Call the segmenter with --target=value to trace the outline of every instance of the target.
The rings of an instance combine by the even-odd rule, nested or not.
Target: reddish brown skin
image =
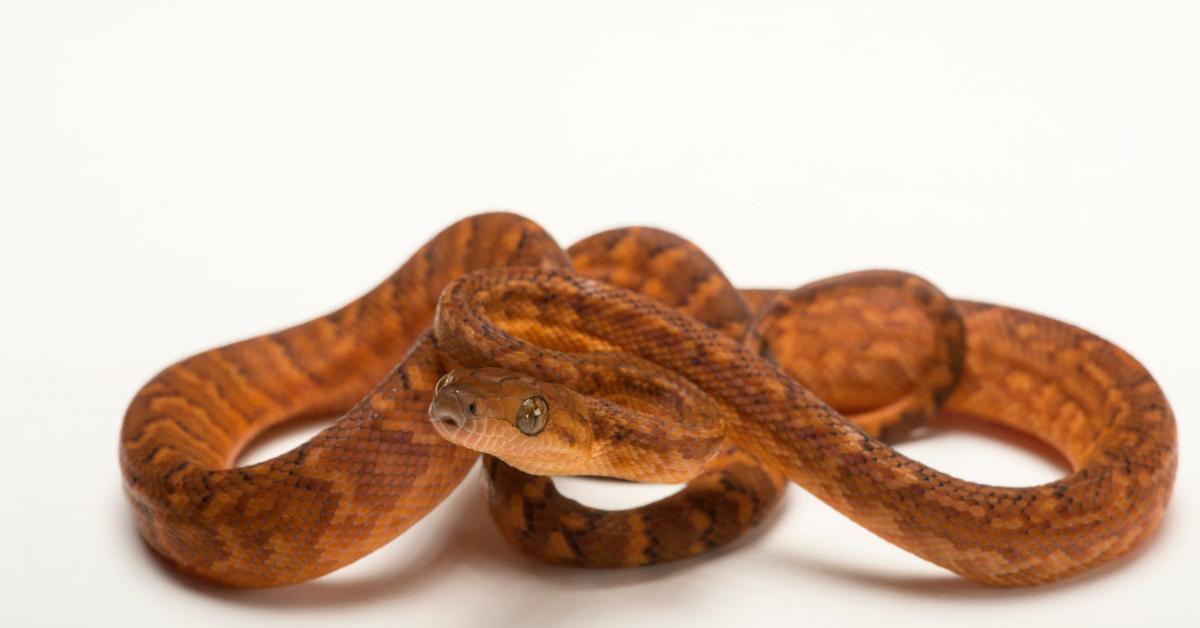
[[[271,586],[308,580],[354,561],[402,532],[442,500],[468,471],[476,455],[440,439],[426,419],[434,383],[450,366],[495,364],[554,381],[556,365],[529,357],[547,353],[506,334],[513,322],[480,320],[465,305],[507,294],[548,318],[586,311],[598,337],[680,373],[730,409],[730,425],[743,452],[730,452],[684,492],[685,508],[648,508],[644,526],[619,526],[599,537],[583,534],[591,522],[559,517],[551,525],[574,527],[573,537],[528,544],[558,563],[591,556],[596,564],[642,564],[690,555],[733,540],[762,518],[777,498],[783,473],[883,537],[966,576],[992,584],[1036,584],[1075,574],[1124,553],[1154,530],[1169,496],[1176,461],[1173,417],[1154,380],[1121,350],[1076,328],[1005,308],[959,304],[967,319],[966,371],[948,406],[1035,433],[1059,447],[1077,470],[1059,483],[1028,489],[981,487],[939,474],[899,455],[849,422],[759,356],[813,356],[788,344],[792,338],[822,333],[761,318],[753,326],[754,352],[728,339],[746,327],[746,306],[723,278],[711,284],[680,279],[605,278],[691,312],[679,295],[704,295],[706,320],[726,335],[640,296],[564,274],[568,258],[536,224],[510,214],[487,214],[460,221],[443,231],[379,287],[335,312],[296,327],[201,353],[165,369],[134,396],[122,427],[119,460],[138,527],[149,546],[188,573],[233,586]],[[859,281],[804,296],[748,292],[745,298],[836,322],[838,308],[871,310],[909,330],[892,332],[875,361],[888,365],[882,372],[849,367],[822,380],[822,370],[798,361],[793,373],[833,399],[842,393],[839,381],[866,382],[864,393],[843,407],[868,416],[872,431],[896,424],[896,436],[929,413],[944,393],[923,385],[953,377],[954,343],[931,342],[953,325],[951,313],[921,320],[885,290],[857,296]],[[256,434],[288,420],[341,414],[332,426],[288,454],[255,465],[234,467],[237,454]],[[876,328],[868,324],[833,338],[836,351],[870,342]],[[609,563],[580,538],[628,538]],[[902,293],[926,295],[935,312],[954,310],[941,295],[910,284]],[[438,336],[428,333],[440,293],[452,281],[457,291],[442,300]],[[526,478],[514,485],[533,494],[548,481]],[[501,466],[489,460],[497,488],[505,485]],[[453,311],[483,327],[456,326]],[[630,308],[621,324],[606,324],[622,307]],[[904,377],[872,379],[889,368]],[[648,547],[658,525],[669,532]],[[537,332],[538,341],[554,341],[554,333]]]
[[[662,230],[636,227],[608,231],[585,239],[567,249],[577,273],[648,296],[735,339],[742,339],[753,325],[749,347],[757,353],[786,350],[785,360],[825,389],[843,393],[838,400],[847,411],[870,411],[850,418],[873,434],[896,440],[931,416],[955,385],[962,368],[964,341],[961,319],[953,308],[932,308],[919,301],[920,294],[941,294],[924,280],[902,273],[878,272],[848,275],[786,292],[760,291],[751,294],[758,316],[708,256],[690,242]],[[787,480],[778,470],[765,466],[731,442],[703,473],[674,495],[644,506],[615,512],[588,507],[559,493],[550,478],[524,473],[491,456],[485,456],[489,510],[504,536],[526,554],[548,563],[581,567],[627,567],[659,563],[693,556],[732,543],[764,520],[781,498]],[[815,350],[833,344],[779,328],[813,315],[815,309],[826,314],[819,322],[834,329],[845,351],[872,357],[852,363],[866,378],[835,360],[806,357]],[[874,316],[863,317],[869,302]],[[850,343],[868,343],[867,351]]]
[[[911,460],[857,426],[774,365],[721,333],[640,294],[568,273],[505,269],[465,276],[443,292],[435,327],[442,353],[466,368],[493,365],[561,386],[602,376],[574,351],[581,339],[679,373],[728,409],[728,437],[768,468],[776,469],[854,521],[904,549],[977,582],[999,586],[1025,586],[1056,581],[1109,562],[1144,541],[1158,527],[1169,499],[1178,462],[1174,418],[1160,388],[1142,365],[1114,345],[1072,326],[1009,308],[961,303],[966,318],[968,376],[947,403],[947,409],[989,418],[1033,434],[1055,446],[1072,465],[1072,473],[1057,482],[1025,488],[996,487],[963,481]],[[935,292],[926,292],[918,299],[938,311],[956,306]],[[536,333],[536,344],[521,336],[534,320],[554,321],[553,329]]]
[[[429,330],[442,287],[468,271],[499,266],[567,267],[567,259],[554,241],[532,222],[510,214],[488,214],[461,220],[437,235],[380,286],[333,313],[289,329],[200,353],[166,368],[141,389],[130,403],[120,435],[120,465],[139,531],[153,549],[185,572],[226,585],[253,587],[281,585],[309,580],[354,561],[400,534],[442,501],[468,472],[478,455],[442,440],[429,425],[427,414],[434,385],[445,370]],[[270,427],[297,418],[339,416],[332,426],[290,452],[259,464],[235,468],[236,456],[251,439]]]

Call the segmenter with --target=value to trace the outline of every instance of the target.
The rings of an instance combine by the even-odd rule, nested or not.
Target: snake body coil
[[[449,370],[500,367],[521,376],[503,386],[553,386],[588,411],[566,414],[557,400],[540,430],[525,399],[476,407],[511,422],[512,436],[464,443],[534,471],[529,449],[550,442],[560,454],[580,453],[584,439],[563,436],[571,429],[590,436],[595,471],[658,480],[682,457],[681,479],[705,470],[679,497],[639,512],[642,528],[596,525],[603,517],[560,501],[554,520],[506,516],[507,506],[552,502],[549,485],[490,459],[493,512],[510,540],[550,561],[574,564],[641,564],[696,554],[736,538],[771,508],[784,475],[880,536],[967,577],[990,584],[1023,585],[1053,581],[1101,564],[1129,550],[1153,531],[1166,508],[1176,465],[1174,419],[1160,388],[1140,364],[1117,347],[1075,327],[1009,308],[951,301],[909,275],[870,275],[790,294],[746,293],[745,297],[766,303],[757,321],[749,321],[744,298],[725,284],[676,279],[711,314],[710,327],[690,316],[688,301],[668,304],[569,272],[569,258],[536,224],[509,214],[488,214],[461,221],[437,236],[382,285],[340,310],[297,327],[198,354],[162,371],[133,398],[121,432],[120,462],[140,532],[152,547],[188,573],[238,586],[269,586],[307,580],[351,562],[396,536],[443,499],[468,471],[476,454],[441,437],[454,435],[427,420],[436,382]],[[908,459],[870,434],[896,437],[944,402],[950,410],[976,414],[1031,433],[1053,444],[1070,461],[1073,473],[1054,483],[1028,488],[991,487],[961,481]],[[237,454],[256,433],[289,419],[345,413],[330,427],[288,454],[255,465],[234,467]],[[863,311],[859,327],[832,339],[796,320],[819,320],[839,311]],[[648,526],[679,531],[681,513],[701,535],[645,552]],[[638,551],[606,556],[579,543],[602,530],[627,536]],[[610,267],[590,274],[659,298],[673,291],[637,282]],[[647,265],[671,266],[670,253],[689,248],[678,243],[644,255]],[[617,444],[636,434],[643,449],[671,442],[660,459]],[[698,440],[678,413],[707,417]],[[860,333],[881,328],[895,341],[871,345]],[[932,341],[915,354],[893,349],[919,344],[914,338]],[[868,381],[887,371],[900,375],[880,384]],[[912,297],[917,301],[892,308],[880,304]],[[733,340],[750,328],[746,346]],[[852,423],[821,398],[852,415]]]

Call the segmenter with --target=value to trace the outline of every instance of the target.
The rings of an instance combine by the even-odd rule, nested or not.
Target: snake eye
[[[532,436],[542,432],[548,420],[548,405],[545,399],[539,396],[534,396],[525,399],[521,404],[516,415],[516,425],[525,435]]]
[[[452,372],[448,372],[439,379],[435,386],[435,393],[440,392],[445,386],[454,382],[454,377]]]

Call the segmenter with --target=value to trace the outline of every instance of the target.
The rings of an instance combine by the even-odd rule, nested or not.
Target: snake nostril
[[[461,428],[464,424],[460,405],[457,399],[449,396],[444,396],[438,395],[433,401],[429,410],[430,420],[437,422],[449,423]]]

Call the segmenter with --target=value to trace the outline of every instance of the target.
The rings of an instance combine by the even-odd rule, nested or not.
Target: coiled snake
[[[565,253],[534,223],[510,214],[486,214],[460,221],[436,236],[379,287],[335,312],[296,327],[207,351],[166,368],[141,389],[130,404],[121,431],[120,464],[139,530],[149,545],[184,571],[232,586],[273,586],[311,579],[353,561],[397,536],[440,502],[463,479],[478,454],[453,440],[488,454],[490,509],[506,537],[528,553],[554,563],[605,566],[646,564],[693,555],[729,542],[763,519],[788,478],[885,539],[972,580],[999,586],[1046,583],[1087,570],[1125,553],[1153,532],[1168,503],[1177,461],[1174,418],[1160,388],[1144,368],[1121,349],[1076,327],[1010,308],[950,300],[918,277],[881,271],[844,276],[786,293],[736,291],[698,248],[658,230],[619,230],[588,238]],[[898,438],[944,404],[950,410],[977,415],[1030,433],[1054,445],[1073,470],[1057,482],[1026,488],[993,487],[958,480],[905,457],[875,436]],[[548,480],[518,471],[584,473],[653,481],[691,481],[681,493],[641,509],[607,514],[559,496]],[[263,429],[292,419],[335,415],[337,422],[291,452],[257,465],[234,467],[237,453]]]

